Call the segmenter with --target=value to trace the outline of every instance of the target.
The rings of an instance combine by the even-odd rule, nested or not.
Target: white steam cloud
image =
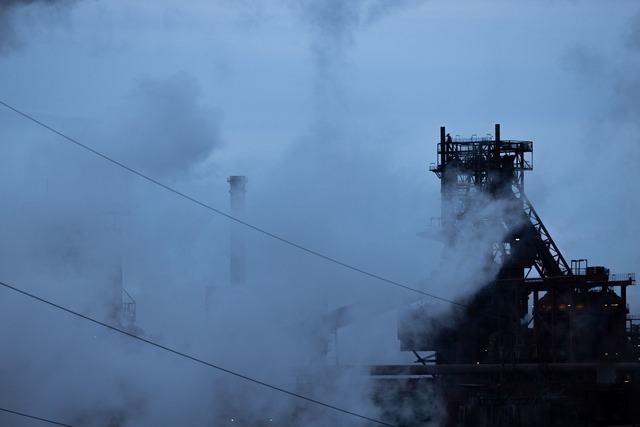
[[[142,336],[237,372],[369,417],[410,422],[419,406],[427,423],[437,426],[442,408],[438,396],[428,394],[416,406],[396,400],[393,416],[371,396],[371,384],[365,372],[356,369],[337,377],[330,359],[361,365],[386,362],[398,354],[394,311],[381,318],[367,318],[370,297],[381,294],[385,302],[405,299],[405,292],[345,270],[259,234],[247,231],[247,287],[239,290],[228,287],[228,221],[150,185],[51,137],[52,145],[24,144],[22,139],[5,143],[8,154],[1,161],[8,178],[2,190],[7,199],[21,202],[2,204],[0,263],[5,281],[104,321],[112,322],[120,283],[138,302],[138,331]],[[414,236],[428,216],[438,211],[437,183],[425,190],[424,182],[438,181],[433,175],[416,184],[416,175],[390,165],[389,153],[400,137],[380,123],[359,124],[349,108],[350,92],[341,74],[349,69],[349,50],[358,42],[358,35],[397,10],[420,2],[287,0],[310,34],[310,55],[313,61],[312,90],[316,110],[288,152],[280,153],[274,167],[259,166],[248,174],[247,221],[291,240],[364,269],[412,285],[417,277],[428,277],[440,252]],[[0,401],[5,407],[81,426],[223,425],[233,417],[253,425],[272,419],[306,426],[369,425],[364,421],[274,391],[141,344],[4,290],[0,299],[0,308],[9,320],[0,327],[0,339],[8,345],[0,369]],[[85,124],[78,137],[127,165],[177,187],[218,208],[229,203],[225,177],[246,171],[232,170],[217,157],[227,146],[221,105],[207,103],[199,75],[166,73],[167,78],[141,77],[100,123],[102,136],[90,135]],[[501,224],[469,228],[457,238],[439,270],[422,282],[420,289],[449,298],[468,296],[494,277],[498,267],[477,256],[507,232]],[[0,9],[1,53],[13,52],[29,40],[22,24],[27,8],[69,10],[76,2],[6,2]],[[598,49],[582,49],[574,58],[580,68],[591,67],[598,76],[612,71]],[[510,207],[481,200],[472,223],[507,214]],[[637,52],[638,30],[634,23],[626,42],[630,65]],[[329,314],[344,313],[349,325],[334,333]],[[18,426],[32,423],[2,412],[0,424]],[[618,104],[632,115],[637,106],[620,94]],[[630,73],[620,84],[632,92],[636,85]],[[211,62],[198,62],[198,72],[211,72]],[[146,54],[157,47],[151,37],[145,39]],[[265,11],[258,6],[251,19],[259,19]],[[435,140],[427,155],[435,156]]]

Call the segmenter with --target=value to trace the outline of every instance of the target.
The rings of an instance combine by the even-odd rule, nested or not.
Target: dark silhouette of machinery
[[[531,141],[501,140],[500,125],[495,125],[495,135],[482,138],[452,138],[441,127],[437,163],[429,167],[441,180],[441,217],[426,235],[443,240],[444,246],[443,259],[464,265],[465,259],[456,260],[462,246],[473,245],[475,256],[487,259],[478,273],[492,277],[475,294],[453,306],[449,315],[432,315],[428,305],[411,308],[401,318],[399,333],[402,349],[415,352],[418,357],[414,366],[373,366],[372,375],[379,380],[376,398],[386,417],[397,425],[422,425],[429,421],[448,426],[619,426],[640,424],[640,331],[636,316],[630,316],[627,301],[627,287],[635,284],[635,274],[612,274],[603,266],[589,266],[585,259],[566,261],[524,192],[524,171],[532,170],[533,145]],[[447,413],[443,419],[434,419],[426,402],[438,400]],[[418,352],[430,352],[430,357],[421,357]]]

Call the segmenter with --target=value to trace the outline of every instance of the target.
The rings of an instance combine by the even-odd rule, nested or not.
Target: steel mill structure
[[[398,333],[402,349],[417,354],[415,365],[374,366],[371,373],[377,383],[374,399],[384,411],[385,419],[399,426],[442,425],[449,427],[537,426],[640,426],[640,318],[629,314],[627,287],[635,284],[634,273],[613,274],[604,266],[590,264],[584,258],[567,262],[524,192],[524,173],[533,169],[533,142],[501,139],[500,126],[495,124],[495,134],[479,138],[452,137],[441,127],[437,162],[429,167],[441,181],[442,215],[424,235],[441,240],[444,244],[443,260],[451,259],[465,242],[475,241],[485,245],[475,256],[487,258],[482,269],[496,279],[483,284],[475,294],[454,304],[449,315],[434,315],[427,305],[411,307],[401,316]],[[447,416],[434,419],[433,401]]]

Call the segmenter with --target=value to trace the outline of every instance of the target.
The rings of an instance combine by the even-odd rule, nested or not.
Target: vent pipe
[[[231,227],[230,248],[230,281],[232,285],[244,285],[246,273],[245,270],[245,263],[246,253],[244,237],[244,226],[236,221],[232,221]],[[227,181],[230,183],[230,199],[231,215],[240,221],[244,221],[246,184],[247,180],[246,176],[230,176]]]

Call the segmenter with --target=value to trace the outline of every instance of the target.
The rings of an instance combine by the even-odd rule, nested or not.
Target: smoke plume
[[[420,3],[422,0],[405,0],[393,2],[382,0],[359,0],[346,2],[337,0],[318,1],[308,0],[287,0],[287,2],[307,25],[311,35],[310,48],[316,67],[317,77],[314,90],[318,118],[323,120],[322,127],[330,127],[331,117],[335,118],[344,111],[347,100],[341,77],[345,73],[347,66],[349,49],[355,44],[357,31],[361,31],[403,7]]]
[[[182,73],[166,79],[143,78],[138,81],[115,114],[120,123],[108,148],[111,153],[126,164],[133,165],[156,178],[175,177],[182,174],[189,174],[193,168],[207,160],[212,150],[219,145],[219,114],[202,103],[201,92],[197,80],[188,74]]]
[[[542,80],[552,75],[548,53],[553,51],[526,22],[543,22],[550,39],[562,41],[574,24],[532,5],[538,19],[510,8],[483,8],[470,1],[478,14],[459,14],[459,6],[444,5],[405,15],[387,28],[382,21],[419,1],[352,0],[338,1],[284,0],[276,10],[249,2],[140,2],[132,9],[120,2],[86,2],[81,36],[50,47],[57,60],[55,85],[32,70],[48,66],[36,55],[12,55],[3,69],[16,73],[11,95],[44,121],[133,168],[224,210],[228,203],[228,175],[248,175],[246,221],[287,239],[383,277],[450,299],[471,295],[495,274],[497,266],[478,256],[505,233],[504,227],[464,228],[434,274],[442,245],[415,237],[428,219],[439,211],[438,181],[426,165],[434,159],[439,121],[477,127],[476,119],[524,122],[547,130],[551,91]],[[413,363],[412,354],[398,354],[397,313],[388,309],[409,293],[247,229],[247,284],[242,290],[229,287],[229,225],[227,219],[181,199],[26,124],[3,112],[3,194],[0,257],[3,280],[110,323],[123,285],[136,301],[140,335],[248,376],[357,412],[387,420],[389,406],[375,404],[366,372],[355,370],[336,375],[335,364]],[[0,307],[6,318],[0,336],[7,348],[0,365],[0,399],[6,407],[82,426],[222,425],[239,416],[251,425],[283,418],[302,426],[361,425],[359,421],[119,336],[3,290]],[[622,45],[627,59],[613,58],[596,46],[584,44],[569,61],[573,70],[588,69],[579,84],[605,97],[611,113],[617,105],[630,128],[637,107],[625,93],[635,93],[635,76],[622,72],[637,61],[637,27],[634,23]],[[0,52],[7,53],[36,43],[26,23],[54,10],[64,17],[78,1],[5,1],[0,9]],[[610,205],[636,213],[638,204],[621,182],[633,182],[636,160],[620,151],[634,148],[619,142],[608,159],[630,163],[628,168],[608,168],[607,194],[617,192],[616,203],[590,203],[584,226],[592,235],[614,225],[594,220]],[[554,170],[541,155],[539,178],[558,191],[558,171],[563,171],[586,192],[587,173],[578,179],[576,164],[583,150],[555,157],[562,166]],[[424,402],[393,401],[398,421],[409,423],[417,404],[436,424],[441,406],[438,397],[426,392]],[[125,42],[121,48],[85,58],[97,22]],[[478,208],[478,223],[508,207]],[[230,18],[239,6],[247,17],[239,29]],[[0,424],[20,425],[14,416],[0,413]],[[234,71],[219,82],[218,65]],[[595,175],[604,156],[588,161]],[[620,228],[637,228],[637,221],[620,221]],[[505,31],[523,36],[505,39]],[[576,194],[564,194],[575,205]],[[444,312],[444,301],[432,311]],[[443,315],[442,323],[456,321]]]
[[[55,18],[60,16],[65,13],[76,4],[79,0],[3,0],[0,4],[0,54],[6,54],[19,49],[25,46],[29,37],[28,32],[34,28],[35,21],[42,21],[51,23],[51,15]]]

